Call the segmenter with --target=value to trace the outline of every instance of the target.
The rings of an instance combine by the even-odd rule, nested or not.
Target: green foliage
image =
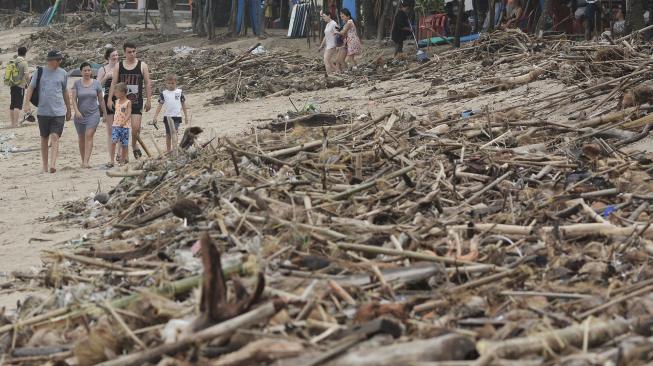
[[[433,12],[444,12],[444,0],[416,0],[414,10],[416,14],[429,14]]]

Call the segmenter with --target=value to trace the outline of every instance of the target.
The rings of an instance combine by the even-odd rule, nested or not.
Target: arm
[[[145,106],[145,111],[148,112],[151,108],[151,104],[152,90],[150,77],[149,72],[149,68],[147,64],[146,63],[142,63],[142,71],[143,73],[146,92],[146,96],[147,100]]]
[[[61,92],[63,92],[63,96],[64,102],[66,106],[66,115],[65,117],[67,121],[71,119],[70,99],[70,95],[67,88],[66,88]]]
[[[159,120],[158,119],[158,116],[162,108],[162,104],[158,104],[158,105],[155,112],[153,119],[155,121]]]
[[[97,73],[96,80],[102,84],[104,81],[106,75],[108,75],[105,71],[105,67],[103,67],[99,69]]]
[[[131,102],[129,102],[127,103],[126,112],[126,121],[130,121],[131,123],[131,117],[132,107]]]
[[[97,92],[97,96],[100,109],[102,111],[102,115],[105,116],[107,115],[107,111],[105,102],[103,96],[101,88],[99,88]]]
[[[343,28],[339,33],[341,36],[345,36],[348,32],[351,27],[351,25],[350,21],[348,21]]]
[[[71,110],[70,105],[71,103],[70,98],[70,94],[68,90],[67,81],[68,83],[67,76],[67,72],[66,74],[64,70],[64,75],[62,85],[61,83],[62,90],[62,94],[64,101],[66,109],[65,120],[68,121],[71,119]]]
[[[185,102],[186,101],[182,102],[182,108],[184,116],[184,122],[185,124],[189,124],[188,114],[187,111],[187,107]]]
[[[23,110],[26,114],[31,112],[30,101],[32,97],[34,89],[32,85],[29,85],[26,90],[25,97],[23,105]]]
[[[107,108],[112,109],[113,109],[113,103],[114,89],[118,82],[117,83],[119,71],[119,67],[116,68],[114,68],[112,81],[109,92],[107,104]]]
[[[72,92],[72,104],[74,112],[76,118],[83,118],[83,116],[79,110],[78,102],[77,97],[77,88],[73,87]]]

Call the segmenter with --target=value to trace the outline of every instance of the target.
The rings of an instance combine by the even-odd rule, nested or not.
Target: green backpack
[[[20,74],[18,66],[17,60],[10,60],[7,64],[5,71],[4,84],[7,86],[16,86],[20,84],[19,75]]]

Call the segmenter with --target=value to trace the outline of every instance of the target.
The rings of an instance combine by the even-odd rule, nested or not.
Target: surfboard
[[[292,9],[289,24],[287,35],[287,37],[292,37],[294,25],[295,25],[295,18],[297,10],[298,5],[296,4],[295,4]]]

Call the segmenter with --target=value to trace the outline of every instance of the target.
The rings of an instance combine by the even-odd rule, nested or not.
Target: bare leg
[[[132,149],[137,149],[138,147],[138,143],[137,138],[140,134],[141,126],[142,115],[132,115],[131,127]]]
[[[128,145],[121,145],[121,152],[122,152],[121,156],[121,160],[123,163],[127,161],[128,159]]]
[[[325,66],[327,74],[331,74],[337,70],[337,68],[334,62],[333,58],[336,48],[331,48],[333,49],[328,49],[324,51],[324,55],[323,59]]]
[[[171,151],[171,137],[170,135],[166,135],[166,151],[169,152]]]
[[[16,127],[18,124],[19,110],[17,109],[10,109],[10,117],[11,127]]]
[[[86,168],[90,167],[90,157],[93,149],[93,145],[94,141],[93,142],[95,131],[96,133],[96,129],[92,128],[90,128],[86,130],[85,142],[86,142],[85,149],[85,154],[83,163],[83,167],[87,167]]]
[[[106,125],[107,133],[107,144],[110,156],[109,161],[113,163],[114,162],[115,152],[115,145],[112,149],[112,127],[114,116],[112,115],[106,115],[104,119]]]
[[[81,163],[82,167],[84,166],[85,152],[86,143],[85,134],[80,134],[82,135],[78,135],[78,143],[81,160]]]
[[[47,138],[41,137],[41,152],[42,162],[43,172],[46,173],[48,172],[48,145],[49,139]]]
[[[112,142],[109,146],[110,160],[111,165],[115,164],[115,159],[116,145],[117,144]]]
[[[60,137],[55,133],[51,133],[53,134],[50,134],[51,148],[50,155],[50,171],[52,172],[56,172],[56,163],[58,158],[59,150],[59,141]]]

